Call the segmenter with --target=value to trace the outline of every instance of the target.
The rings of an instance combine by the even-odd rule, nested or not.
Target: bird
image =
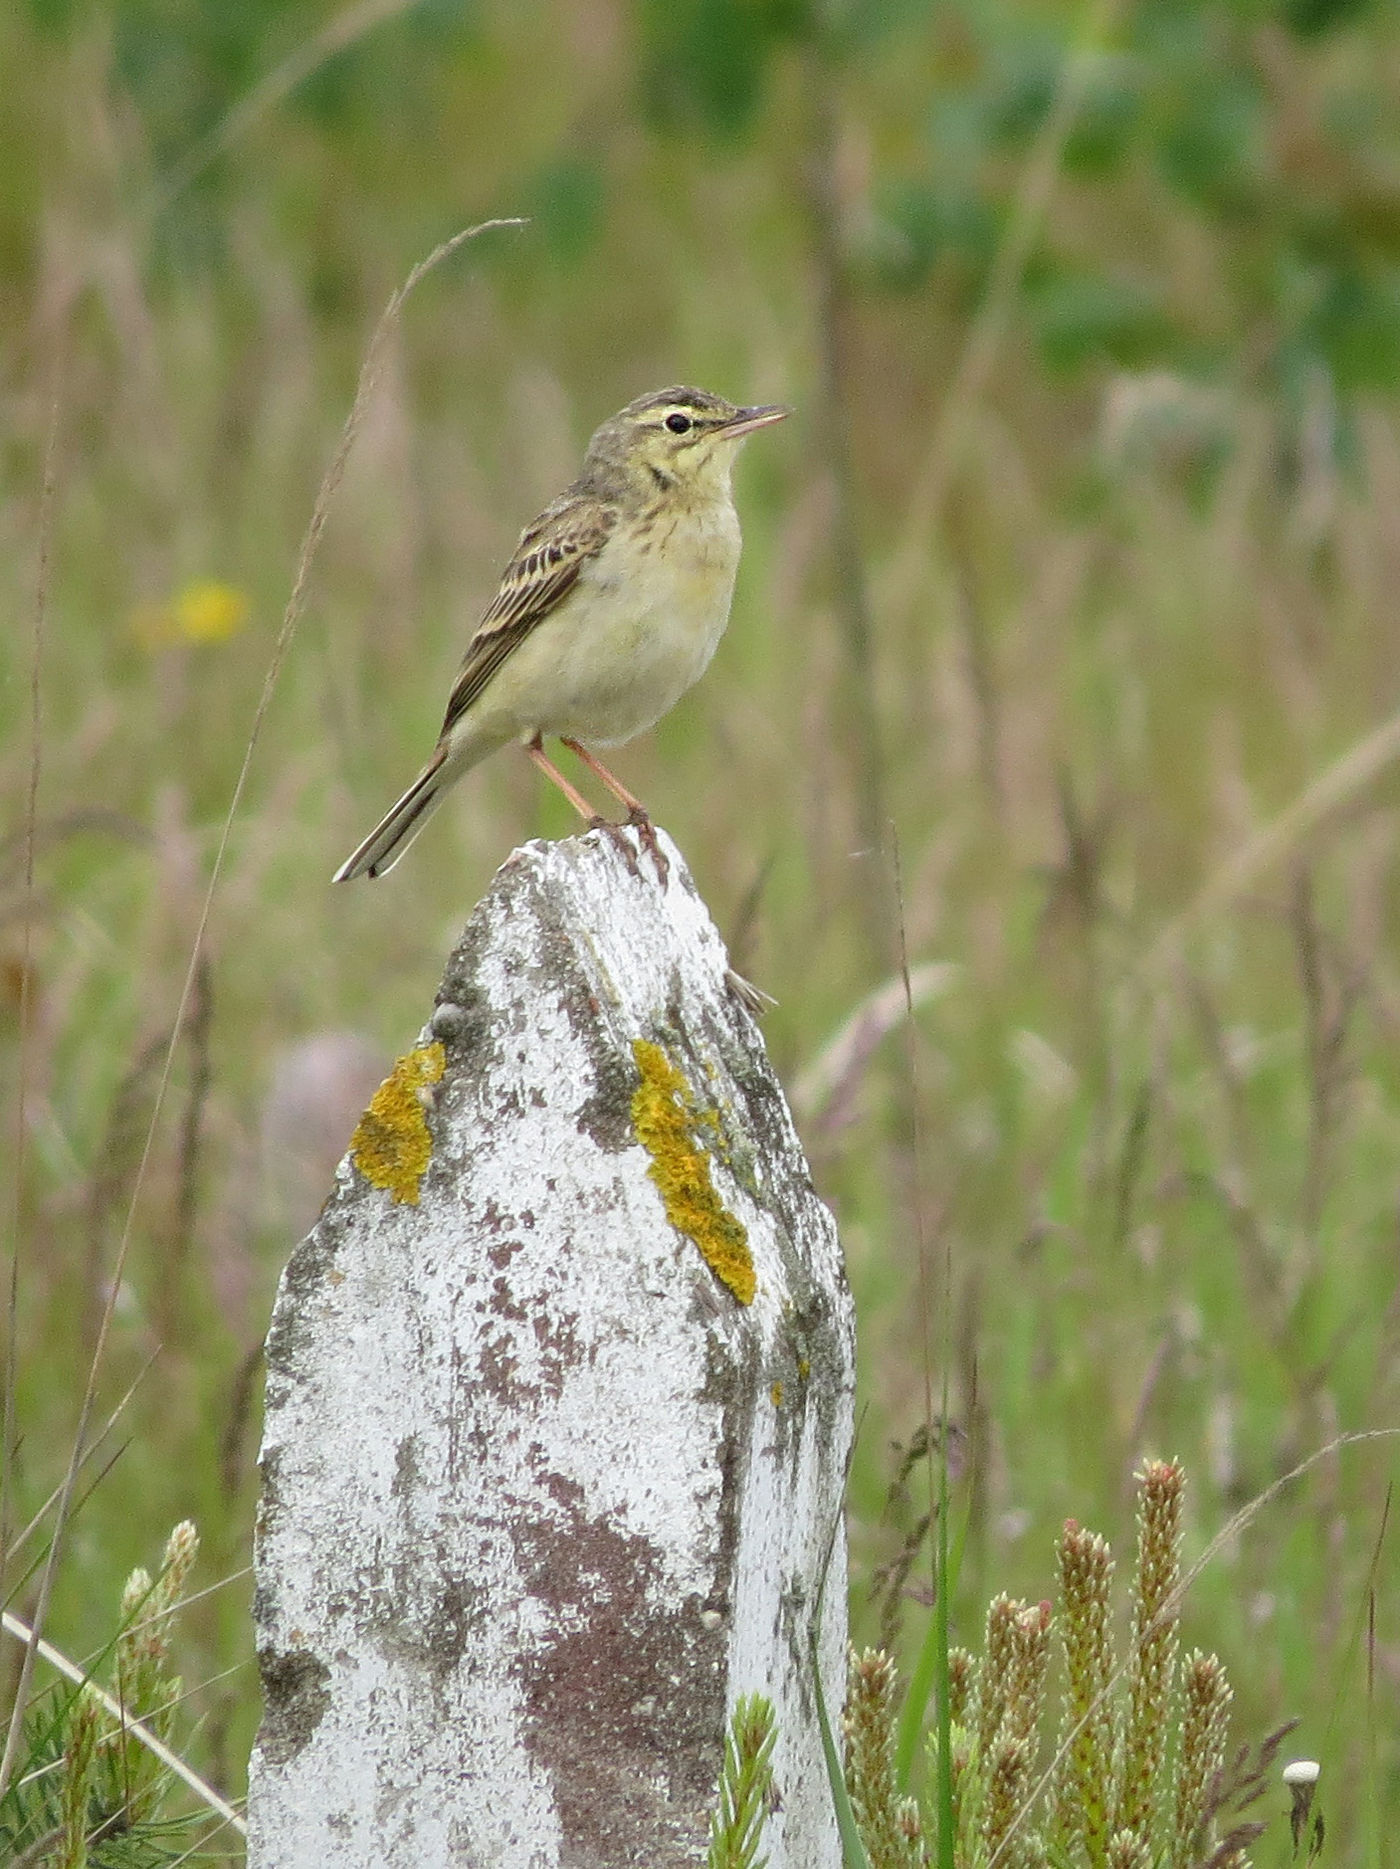
[[[705,672],[728,622],[741,542],[730,480],[740,443],[792,412],[781,404],[741,406],[697,387],[675,386],[639,397],[596,428],[577,479],[525,529],[471,640],[451,691],[437,744],[415,780],[335,874],[336,882],[383,875],[397,862],[453,783],[488,755],[515,741],[591,825],[612,833],[636,873],[636,857],[622,827],[603,818],[543,752],[543,737],[558,737],[623,806],[664,887],[669,869],[645,807],[588,748],[628,742],[658,721]]]

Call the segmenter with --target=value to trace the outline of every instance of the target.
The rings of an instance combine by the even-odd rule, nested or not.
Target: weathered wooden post
[[[777,1707],[777,1808],[765,1836],[773,1869],[837,1869],[839,1852],[817,1734],[806,1647],[821,1559],[838,1517],[852,1424],[854,1326],[833,1223],[817,1197],[756,1028],[732,988],[722,944],[673,845],[666,887],[600,835],[522,848],[503,867],[449,962],[432,1020],[365,1111],[325,1211],[286,1269],[270,1330],[256,1613],[266,1712],[250,1771],[251,1869],[608,1869],[701,1861],[728,1708],[741,1692],[766,1691]],[[836,1539],[819,1641],[829,1705],[839,1703],[844,1675],[844,1546]]]

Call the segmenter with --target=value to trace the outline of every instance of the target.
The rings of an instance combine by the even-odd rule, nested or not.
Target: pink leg
[[[564,736],[561,742],[580,758],[627,810],[627,822],[638,831],[641,843],[651,856],[659,879],[664,887],[669,873],[669,863],[659,844],[652,821],[641,802],[604,766],[602,762],[576,739]]]
[[[537,734],[525,747],[528,757],[555,785],[579,814],[592,826],[597,826],[602,820],[590,803],[553,764],[543,752],[541,735]]]
[[[622,853],[632,874],[639,875],[636,854],[621,828],[602,817],[545,755],[542,748],[541,737],[538,733],[525,747],[528,757],[556,786],[591,828],[605,830]]]

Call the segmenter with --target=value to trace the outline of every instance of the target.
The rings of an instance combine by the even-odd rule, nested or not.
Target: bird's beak
[[[788,407],[781,405],[763,405],[740,408],[718,431],[725,439],[739,439],[757,430],[783,420],[793,412]]]

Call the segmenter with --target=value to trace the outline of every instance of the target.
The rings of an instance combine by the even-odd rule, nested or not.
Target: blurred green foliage
[[[349,11],[330,3],[32,0],[0,12],[0,582],[0,1040],[5,1148],[15,1132],[21,983],[28,980],[27,1143],[21,1202],[20,1506],[35,1511],[58,1479],[212,859],[313,502],[386,297],[441,238],[489,214],[533,217],[458,254],[411,299],[331,516],[214,901],[204,1025],[180,1042],[103,1375],[104,1406],[156,1355],[128,1415],[124,1454],[84,1507],[65,1557],[53,1632],[77,1652],[103,1639],[97,1605],[166,1524],[193,1515],[229,1588],[190,1608],[191,1674],[206,1679],[200,1763],[236,1785],[256,1718],[244,1577],[255,1490],[256,1349],[292,1235],[310,1220],[349,1117],[288,1194],[276,1136],[316,1128],[275,1096],[299,1042],[337,1036],[387,1060],[417,1030],[449,945],[492,869],[520,837],[573,829],[507,754],[480,770],[385,884],[331,893],[325,879],[421,760],[466,636],[522,523],[572,475],[592,425],[639,391],[682,379],[799,410],[739,471],[746,546],[733,626],[705,683],[618,764],[682,844],[743,970],[779,996],[766,1035],[794,1087],[898,957],[871,941],[867,903],[892,898],[890,850],[866,847],[857,800],[873,763],[899,843],[907,950],[962,971],[830,1101],[800,1108],[819,1183],[838,1211],[861,1313],[866,1426],[851,1482],[856,1628],[920,1613],[889,1581],[919,1520],[918,1477],[890,1484],[946,1363],[968,1460],[954,1487],[969,1530],[954,1622],[1000,1588],[1038,1595],[1066,1513],[1115,1529],[1143,1450],[1181,1456],[1196,1476],[1188,1547],[1334,1433],[1400,1419],[1394,1232],[1400,1162],[1398,793],[1386,759],[1231,883],[1250,841],[1400,709],[1391,594],[1400,575],[1400,18],[1385,0],[1120,0],[1097,14],[1050,1],[484,0]],[[1196,1586],[1187,1632],[1229,1662],[1245,1734],[1300,1710],[1325,1759],[1338,1852],[1383,1836],[1400,1808],[1400,1750],[1378,1707],[1394,1686],[1394,1628],[1381,1635],[1371,1702],[1356,1646],[1393,1458],[1382,1448],[1329,1461],[1264,1512]],[[23,890],[30,642],[45,445],[55,380],[61,409],[46,591],[36,894]],[[834,564],[833,378],[872,649],[855,667]],[[852,728],[851,687],[869,680],[876,741]],[[1028,179],[1043,156],[1051,186],[1028,217]]]
[[[1139,370],[1156,366],[1218,376],[1247,370],[1254,383],[1282,387],[1323,368],[1344,397],[1400,382],[1400,193],[1394,177],[1398,125],[1386,111],[1391,79],[1383,64],[1367,67],[1353,52],[1324,77],[1322,98],[1298,95],[1313,78],[1321,36],[1359,27],[1381,10],[1360,1],[1334,7],[1159,4],[1122,10],[1098,42],[1079,43],[1075,15],[1041,8],[968,8],[946,15],[923,156],[882,180],[885,233],[878,276],[901,290],[921,289],[940,265],[951,262],[974,301],[991,262],[1008,158],[1023,157],[1043,129],[1066,70],[1083,61],[1082,94],[1062,146],[1065,185],[1082,189],[1086,211],[1111,190],[1129,193],[1142,208],[1138,235],[1104,256],[1101,223],[1086,235],[1082,215],[1049,228],[1033,267],[1032,322],[1049,367],[1074,371],[1107,361]],[[1184,210],[1195,216],[1195,233],[1217,241],[1225,301],[1191,302],[1173,276],[1171,247],[1152,235],[1164,217]]]
[[[1042,132],[1065,73],[1082,63],[1081,92],[1062,150],[1063,179],[1088,212],[1113,191],[1131,196],[1137,212],[1108,244],[1077,214],[1051,219],[1035,256],[1029,320],[1048,368],[1072,373],[1107,364],[1238,376],[1283,392],[1323,368],[1343,400],[1400,380],[1400,140],[1384,62],[1365,60],[1366,28],[1386,15],[1385,0],[1285,0],[1280,4],[1177,0],[1110,8],[1098,31],[1070,6],[973,4],[944,10],[929,21],[907,0],[863,6],[806,0],[639,0],[632,72],[623,74],[649,125],[666,135],[711,137],[732,151],[761,136],[765,100],[780,86],[783,57],[804,56],[866,74],[883,59],[900,60],[917,33],[926,92],[921,127],[871,173],[871,216],[851,254],[874,286],[922,292],[934,277],[967,309],[978,302],[1004,221],[1008,176]],[[155,173],[171,167],[333,18],[321,4],[126,1],[110,15],[112,75],[136,107]],[[278,109],[311,128],[359,169],[371,149],[431,144],[448,127],[450,72],[490,63],[492,25],[471,0],[418,0],[328,55],[290,89]],[[516,178],[517,205],[532,210],[563,265],[605,238],[607,183],[597,154],[562,148]],[[231,183],[222,157],[196,177],[167,234],[190,265],[211,262],[212,197]],[[1204,304],[1183,290],[1162,222],[1185,211],[1217,249],[1219,296]],[[36,27],[56,41],[94,16],[73,0],[28,0]]]

